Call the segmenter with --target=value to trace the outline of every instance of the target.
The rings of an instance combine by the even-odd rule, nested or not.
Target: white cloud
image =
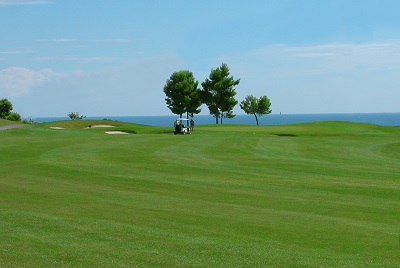
[[[0,6],[4,6],[21,5],[36,5],[49,4],[53,3],[53,1],[39,0],[0,0]]]
[[[65,62],[66,61],[70,62],[85,63],[122,63],[127,62],[127,59],[123,58],[115,57],[101,57],[103,56],[97,57],[87,57],[81,56],[83,57],[63,56],[48,56],[44,57],[39,57],[35,58],[35,60],[40,61],[56,61],[60,62],[61,61]]]
[[[312,53],[302,53],[296,54],[293,56],[300,57],[324,57],[335,56],[335,54],[333,53],[321,53],[316,52]]]
[[[396,41],[391,42],[352,44],[330,44],[306,46],[296,46],[278,45],[259,48],[240,55],[223,59],[230,67],[234,76],[242,78],[241,83],[237,89],[239,101],[249,94],[258,95],[268,95],[271,99],[273,112],[298,113],[324,113],[347,112],[398,112],[398,105],[395,100],[400,99],[400,75],[400,64],[400,42]],[[235,112],[240,113],[240,108]]]
[[[75,61],[85,63],[108,63],[123,62],[127,60],[123,58],[113,57],[66,57],[65,60]]]
[[[57,38],[55,39],[42,39],[34,40],[34,42],[46,42],[59,43],[63,43],[78,42],[79,40],[80,39],[72,38]]]
[[[71,38],[60,38],[52,40],[53,42],[60,43],[76,42],[80,40],[77,39]]]
[[[121,38],[116,38],[114,39],[99,39],[93,40],[94,42],[105,43],[130,43],[131,41],[132,40]]]
[[[33,88],[43,85],[45,83],[56,75],[52,70],[48,69],[44,69],[37,71],[33,71],[25,68],[15,67],[12,67],[0,70],[0,93],[3,95],[10,96],[14,97],[28,94]]]
[[[33,50],[12,50],[8,51],[0,51],[0,54],[6,55],[17,54],[29,54],[33,53]]]
[[[88,116],[138,115],[155,115],[170,114],[164,99],[163,86],[171,73],[184,68],[184,63],[181,58],[174,54],[167,54],[132,62],[125,62],[118,67],[107,68],[94,72],[84,71],[80,72],[58,73],[43,70],[36,72],[25,69],[20,71],[30,78],[16,89],[12,90],[16,92],[26,92],[12,99],[14,107],[23,115],[35,117],[46,116],[65,116],[68,112],[75,111]],[[11,84],[20,79],[22,75],[17,76],[14,69],[14,74]],[[43,103],[43,105],[30,105],[30,103]],[[3,80],[0,72],[0,87]],[[7,92],[11,92],[10,85]]]

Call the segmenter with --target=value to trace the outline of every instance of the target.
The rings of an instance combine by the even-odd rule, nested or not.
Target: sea
[[[259,121],[259,125],[281,125],[323,121],[340,121],[357,122],[385,126],[400,126],[400,113],[332,113],[328,114],[271,114],[258,117]],[[159,126],[164,127],[169,126],[173,126],[174,120],[178,117],[175,115],[168,116],[101,116],[87,117],[83,120],[99,120],[106,119],[116,121],[133,123],[154,126]],[[256,125],[256,121],[254,115],[236,115],[233,119],[223,118],[223,124],[235,124]],[[195,125],[215,124],[215,118],[210,115],[195,115],[194,117]],[[49,122],[63,120],[69,120],[69,117],[39,117],[31,119],[35,122]]]

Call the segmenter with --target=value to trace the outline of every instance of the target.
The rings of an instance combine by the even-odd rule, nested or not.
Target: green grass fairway
[[[87,121],[83,120],[27,125],[23,128],[0,131],[0,267],[400,267],[400,128],[340,122],[325,122],[280,126],[215,125],[197,126],[193,135],[172,135],[172,128],[159,128],[109,121]],[[109,129],[137,134],[123,135],[108,135],[103,132]],[[106,124],[114,127],[85,129],[89,125]],[[66,129],[50,129],[61,126]]]

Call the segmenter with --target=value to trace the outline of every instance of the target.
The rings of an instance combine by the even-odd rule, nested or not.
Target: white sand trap
[[[66,128],[58,127],[49,127],[52,129],[64,129]]]
[[[104,133],[109,134],[129,134],[129,133],[121,131],[107,131]]]
[[[91,128],[107,128],[114,127],[116,126],[108,125],[92,125]]]

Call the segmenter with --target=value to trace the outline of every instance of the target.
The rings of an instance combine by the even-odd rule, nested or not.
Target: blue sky
[[[400,88],[400,1],[394,0],[254,0],[250,1],[224,0],[142,0],[0,0],[0,98],[7,98],[14,104],[14,110],[24,117],[63,116],[72,111],[89,116],[158,115],[171,115],[164,99],[163,86],[172,72],[186,69],[192,71],[201,84],[213,69],[226,62],[235,78],[242,78],[237,90],[237,98],[240,102],[247,95],[267,95],[271,100],[273,113],[299,114],[304,113],[340,113],[399,112]],[[234,111],[238,114],[243,114],[238,105]],[[208,109],[204,106],[201,114],[208,114]]]

